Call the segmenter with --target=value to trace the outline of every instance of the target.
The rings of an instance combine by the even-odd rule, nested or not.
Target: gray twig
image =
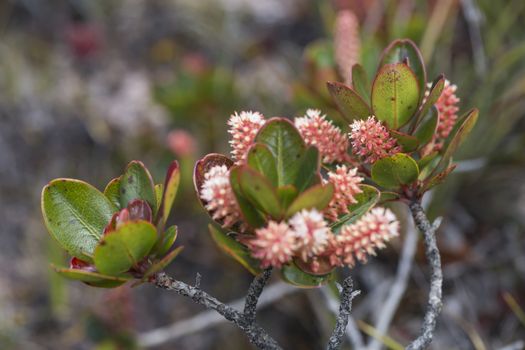
[[[360,294],[360,291],[353,291],[353,282],[350,276],[344,280],[342,289],[341,294],[341,302],[339,308],[339,314],[337,317],[336,324],[333,332],[329,340],[327,348],[329,350],[336,350],[340,348],[342,341],[344,335],[346,330],[351,309],[353,300],[356,296]]]
[[[432,225],[429,221],[421,205],[418,201],[414,201],[409,206],[416,225],[423,235],[425,244],[427,260],[431,269],[431,276],[429,298],[423,324],[420,335],[412,342],[408,345],[407,350],[414,350],[425,349],[431,343],[437,320],[442,308],[442,285],[443,279],[440,256],[436,240],[435,233],[437,229],[437,225]]]
[[[214,310],[245,332],[250,342],[260,349],[269,350],[280,350],[282,349],[274,339],[263,329],[254,322],[248,322],[243,313],[227,305],[198,288],[172,278],[167,275],[163,272],[159,272],[154,278],[153,283],[160,288],[173,291],[179,294],[190,298],[196,303],[202,305],[207,308]]]
[[[244,309],[243,313],[245,318],[248,323],[254,323],[255,321],[257,305],[260,296],[266,284],[271,276],[272,268],[268,268],[262,273],[255,277],[250,285],[245,301]]]

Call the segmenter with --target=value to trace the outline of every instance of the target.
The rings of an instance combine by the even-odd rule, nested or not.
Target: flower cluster
[[[454,84],[452,84],[447,80],[445,80],[444,88],[440,96],[435,105],[438,111],[439,119],[437,130],[437,137],[441,139],[446,139],[449,135],[452,129],[456,122],[458,117],[457,113],[459,109],[458,104],[460,100],[455,93],[458,87]]]
[[[390,210],[383,208],[374,208],[353,224],[344,226],[338,236],[331,232],[326,222],[317,210],[304,210],[296,214],[287,222],[280,222],[270,221],[267,226],[256,230],[253,238],[249,238],[245,242],[249,248],[253,257],[260,260],[262,268],[273,267],[279,268],[296,258],[310,263],[310,267],[315,273],[319,266],[319,259],[326,258],[331,267],[347,265],[352,267],[356,264],[356,259],[363,263],[367,262],[367,255],[375,255],[377,249],[385,248],[385,243],[398,235],[399,223],[394,215]]]
[[[352,141],[353,153],[362,157],[365,163],[372,164],[378,160],[400,152],[400,148],[395,139],[390,134],[387,128],[372,115],[365,120],[356,120],[350,125],[351,129],[349,136]]]
[[[336,62],[345,82],[349,84],[352,80],[352,67],[357,63],[359,63],[360,47],[359,28],[359,21],[353,12],[349,10],[341,10],[336,17],[334,32],[334,45]]]
[[[331,121],[327,119],[325,115],[321,115],[321,110],[307,109],[305,117],[295,118],[295,125],[301,134],[306,144],[317,147],[324,163],[343,162],[348,156],[347,152],[349,145],[349,139],[342,133],[340,129],[333,125]]]
[[[228,124],[230,128],[228,131],[231,135],[232,139],[230,142],[232,149],[231,153],[237,164],[241,164],[245,159],[250,146],[252,145],[256,135],[260,128],[264,125],[265,121],[264,117],[260,112],[243,111],[240,113],[234,113],[229,119]]]
[[[337,220],[340,215],[348,214],[349,212],[348,206],[357,202],[354,196],[357,194],[362,192],[358,185],[363,181],[363,178],[357,175],[357,168],[348,169],[346,165],[340,165],[342,166],[337,166],[335,172],[328,172],[328,180],[324,181],[334,184],[334,195],[328,206],[324,211],[324,214],[327,219],[333,222]]]
[[[205,179],[200,194],[201,199],[206,203],[205,208],[211,213],[213,220],[222,221],[223,227],[230,227],[240,219],[240,212],[229,179],[229,169],[224,165],[218,165],[209,169],[209,170],[205,175]]]

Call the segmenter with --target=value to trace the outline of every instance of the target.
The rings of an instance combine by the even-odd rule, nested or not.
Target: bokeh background
[[[321,108],[336,119],[326,102],[325,80],[332,78],[333,54],[330,50],[335,17],[340,9],[350,9],[357,17],[361,42],[360,60],[370,75],[375,70],[381,50],[395,38],[409,37],[421,47],[431,78],[443,72],[457,86],[463,112],[476,105],[481,111],[478,125],[460,153],[458,171],[426,199],[432,217],[445,217],[437,239],[443,254],[445,306],[437,328],[433,349],[523,349],[525,338],[525,40],[525,0],[450,0],[428,1],[406,0],[321,1],[307,0],[60,0],[0,0],[0,349],[251,349],[244,336],[230,324],[219,322],[185,298],[147,286],[109,290],[96,289],[62,279],[51,271],[48,263],[65,264],[67,259],[46,232],[42,223],[39,202],[41,188],[54,177],[77,177],[100,187],[122,171],[129,160],[142,159],[160,182],[167,164],[175,157],[182,163],[183,179],[172,221],[179,226],[179,243],[187,248],[167,270],[176,278],[191,282],[199,271],[203,288],[226,302],[242,298],[252,277],[239,265],[218,251],[207,232],[208,219],[196,200],[190,178],[194,161],[210,151],[228,152],[225,121],[233,111],[258,110],[268,116],[298,116],[308,107]],[[260,323],[288,349],[323,349],[334,319],[326,291],[289,289],[274,278],[269,303],[259,312]],[[375,337],[375,325],[384,310],[380,307],[391,290],[405,235],[365,265],[341,274],[352,274],[362,294],[356,299],[353,315],[357,331],[368,342]],[[397,350],[415,335],[421,323],[427,294],[428,276],[421,243],[415,246],[415,263],[407,279],[406,292],[388,330],[388,338],[381,338],[378,345]]]

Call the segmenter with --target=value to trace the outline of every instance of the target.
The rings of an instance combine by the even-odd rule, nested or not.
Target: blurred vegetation
[[[116,295],[130,305],[128,328],[116,328],[122,322],[103,315],[106,291],[88,291],[80,285],[65,283],[49,271],[46,261],[64,261],[65,257],[49,242],[38,209],[39,190],[49,179],[61,176],[80,178],[101,187],[131,159],[142,159],[158,179],[172,158],[181,160],[183,179],[173,222],[180,226],[180,240],[187,248],[172,271],[182,280],[192,280],[197,271],[202,274],[205,288],[227,301],[243,294],[250,276],[216,249],[206,232],[207,219],[197,202],[190,182],[193,160],[211,151],[227,151],[224,123],[233,110],[256,109],[267,115],[296,115],[313,106],[335,117],[324,82],[338,76],[333,56],[333,25],[338,9],[351,9],[360,20],[361,61],[370,77],[383,47],[396,38],[409,37],[422,48],[430,79],[442,73],[457,85],[463,113],[474,105],[480,109],[480,119],[469,140],[461,147],[460,167],[446,185],[439,186],[432,194],[432,214],[446,216],[439,238],[444,257],[446,304],[434,345],[434,349],[475,349],[471,336],[478,336],[486,348],[496,348],[525,338],[525,329],[501,295],[507,292],[515,296],[517,305],[525,306],[525,233],[524,139],[525,119],[525,2],[521,0],[498,2],[486,0],[369,0],[365,1],[339,0],[321,2],[310,0],[267,1],[225,0],[130,1],[73,0],[58,2],[11,0],[0,2],[0,235],[0,349],[93,348],[131,348],[128,342],[141,332],[192,316],[202,310],[179,299],[146,287]],[[269,331],[291,349],[319,348],[327,336],[322,322],[330,322],[330,316],[320,315],[317,294],[288,297],[261,314],[261,324],[276,324]],[[369,323],[375,318],[373,306],[395,272],[399,247],[395,247],[353,272],[363,293],[354,310],[354,317]],[[420,269],[415,269],[401,310],[397,314],[389,335],[402,344],[419,325],[425,285]],[[249,349],[243,337],[226,325],[185,336],[157,348]],[[183,130],[196,147],[168,141],[171,130]]]

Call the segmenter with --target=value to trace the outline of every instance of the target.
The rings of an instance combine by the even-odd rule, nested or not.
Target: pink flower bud
[[[349,213],[348,205],[356,203],[354,196],[362,191],[358,185],[363,181],[363,178],[357,175],[357,168],[348,169],[346,165],[341,166],[337,166],[335,172],[328,172],[328,180],[324,182],[332,183],[334,186],[334,195],[328,206],[324,211],[325,217],[331,221],[337,221],[339,216]]]
[[[295,245],[295,234],[285,222],[278,223],[274,221],[269,221],[268,225],[264,228],[257,229],[255,232],[255,237],[249,240],[246,243],[250,249],[253,257],[261,261],[261,267],[266,268],[272,266],[278,268],[290,261],[294,255]]]
[[[232,148],[231,153],[237,164],[242,164],[247,155],[248,150],[253,143],[256,135],[260,128],[264,125],[265,121],[264,116],[258,112],[244,111],[239,114],[236,113],[231,116],[228,122],[230,129],[227,131],[231,134],[232,140],[229,142]]]
[[[350,125],[351,129],[350,138],[352,141],[352,152],[357,155],[362,157],[365,162],[372,164],[378,160],[395,154],[400,152],[400,148],[395,139],[391,137],[389,132],[385,126],[381,122],[376,120],[374,116],[370,116],[367,120],[356,120]]]
[[[317,147],[321,156],[323,163],[344,162],[348,155],[347,152],[349,145],[349,141],[339,128],[333,125],[331,121],[326,119],[326,116],[321,114],[320,110],[308,109],[304,117],[295,118],[295,125],[304,139],[306,144]]]

